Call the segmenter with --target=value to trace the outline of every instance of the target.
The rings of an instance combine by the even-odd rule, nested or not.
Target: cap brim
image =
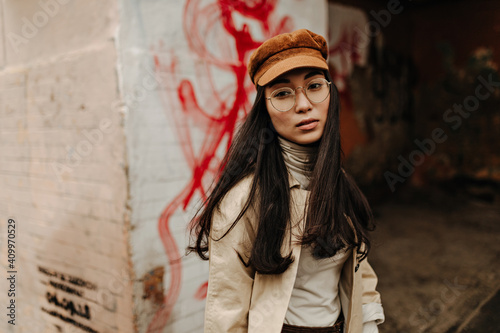
[[[328,66],[325,60],[317,57],[305,55],[297,55],[299,56],[292,57],[282,60],[278,62],[270,68],[261,76],[257,82],[258,85],[263,86],[269,83],[276,78],[281,75],[291,70],[298,68],[310,67],[315,68],[319,68],[328,70]]]

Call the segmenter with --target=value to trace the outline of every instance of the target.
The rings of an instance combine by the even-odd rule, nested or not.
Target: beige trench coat
[[[238,253],[247,263],[251,246],[256,234],[256,226],[255,209],[251,206],[242,218],[228,234],[219,241],[213,241],[212,238],[217,239],[226,232],[243,207],[247,199],[252,179],[249,175],[229,191],[219,205],[220,211],[215,210],[209,242],[209,275],[204,324],[204,333],[246,332],[251,333],[280,333],[288,306],[296,276],[301,247],[295,244],[297,236],[304,226],[303,211],[307,196],[309,192],[301,189],[299,183],[290,175],[290,191],[292,203],[291,220],[292,230],[287,230],[285,241],[291,236],[294,261],[284,273],[272,275],[259,274],[250,267],[246,267],[239,258]],[[381,303],[380,294],[376,291],[377,277],[366,259],[359,264],[354,250],[343,266],[339,286],[340,301],[345,320],[345,333],[361,333],[363,324],[362,305],[373,302]],[[282,254],[288,254],[290,249],[289,242],[283,241]]]

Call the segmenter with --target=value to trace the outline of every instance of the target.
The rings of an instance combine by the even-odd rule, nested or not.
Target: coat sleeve
[[[248,316],[255,272],[248,264],[249,252],[253,230],[249,220],[253,214],[246,213],[238,222],[223,238],[219,239],[231,226],[247,199],[237,189],[230,190],[214,212],[209,240],[209,274],[205,314],[204,333],[239,332],[248,332]]]
[[[374,322],[378,325],[384,322],[385,318],[380,295],[376,288],[378,281],[377,276],[366,258],[361,262],[359,267],[362,279],[363,292],[362,297],[363,322],[366,329],[371,325],[374,324],[369,322]],[[370,330],[366,331],[370,333]]]

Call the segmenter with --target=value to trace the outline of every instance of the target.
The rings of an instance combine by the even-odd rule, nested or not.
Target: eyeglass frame
[[[324,101],[331,93],[331,82],[329,81],[325,78],[315,78],[311,80],[305,85],[307,87],[309,84],[315,80],[322,80],[326,82],[328,86],[328,93],[322,101],[316,102],[311,101],[309,97],[307,95],[306,91],[303,86],[299,86],[295,88],[285,87],[291,89],[293,92],[294,102],[292,106],[288,109],[283,111],[276,108],[272,102],[272,96],[268,97],[264,97],[268,100],[269,100],[274,109],[278,111],[279,112],[286,112],[291,110],[296,104],[296,95],[297,97],[296,90],[300,88],[301,88],[305,96],[308,100],[310,102],[313,104],[318,104]],[[276,91],[284,88],[277,88],[271,92],[271,96]]]

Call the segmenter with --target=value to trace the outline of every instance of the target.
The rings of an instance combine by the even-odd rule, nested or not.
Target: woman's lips
[[[307,119],[303,121],[296,125],[299,129],[304,130],[310,130],[316,127],[318,123],[318,120],[314,119]]]

